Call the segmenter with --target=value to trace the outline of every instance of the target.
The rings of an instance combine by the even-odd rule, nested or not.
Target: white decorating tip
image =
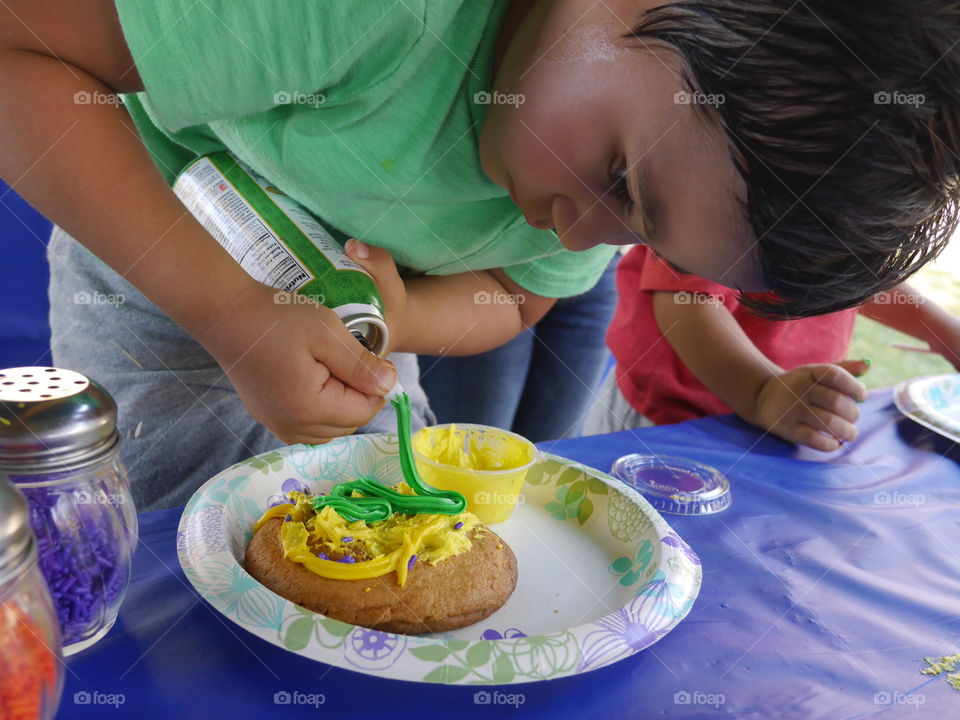
[[[391,390],[384,395],[385,401],[389,404],[401,394],[405,391],[402,386],[398,381]]]

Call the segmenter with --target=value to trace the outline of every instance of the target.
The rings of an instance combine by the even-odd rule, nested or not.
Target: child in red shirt
[[[837,450],[840,442],[856,438],[857,402],[866,398],[866,388],[850,373],[861,374],[870,366],[866,361],[845,361],[858,311],[924,341],[956,365],[960,364],[960,321],[904,284],[860,307],[798,320],[775,321],[756,316],[737,301],[737,291],[671,268],[646,246],[636,246],[621,262],[616,276],[620,300],[606,339],[617,361],[584,427],[587,434],[613,431],[653,424],[667,424],[707,415],[735,412],[743,419],[788,441],[825,451]]]

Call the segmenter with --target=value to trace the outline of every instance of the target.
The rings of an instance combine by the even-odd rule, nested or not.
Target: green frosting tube
[[[394,512],[409,514],[438,514],[457,515],[466,510],[466,499],[460,492],[439,490],[426,483],[419,475],[414,460],[411,438],[409,396],[402,392],[392,402],[397,414],[399,449],[401,469],[405,482],[414,490],[415,496],[401,493],[371,477],[361,477],[356,480],[335,484],[328,495],[313,497],[312,506],[317,513],[329,505],[345,519],[351,522],[363,520],[369,523],[385,520]],[[355,491],[361,494],[360,498],[352,496]]]

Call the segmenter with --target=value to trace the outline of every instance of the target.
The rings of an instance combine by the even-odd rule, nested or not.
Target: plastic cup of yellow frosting
[[[497,523],[509,519],[515,508],[527,473],[537,458],[537,450],[531,442],[519,435],[499,428],[475,424],[447,424],[420,429],[413,437],[413,450],[418,471],[425,482],[439,489],[458,491],[465,496],[468,511],[473,512],[483,523]]]

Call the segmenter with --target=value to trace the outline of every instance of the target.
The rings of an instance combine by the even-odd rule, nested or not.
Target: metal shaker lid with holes
[[[97,461],[119,443],[116,404],[104,388],[80,373],[52,367],[21,367],[0,370],[0,473],[23,474],[43,474],[81,468]]]
[[[34,541],[29,522],[28,504],[23,494],[6,479],[0,476],[0,582],[9,575],[18,571],[29,555],[34,545]]]

